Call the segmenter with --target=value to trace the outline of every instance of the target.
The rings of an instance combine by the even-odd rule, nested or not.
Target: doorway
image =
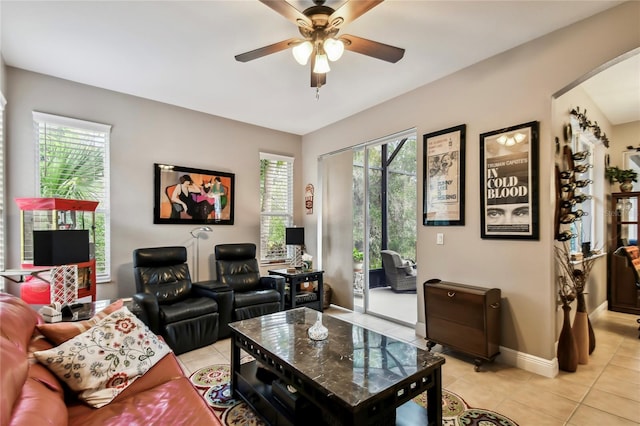
[[[636,48],[600,67],[554,95],[553,100],[555,133],[563,136],[564,142],[576,152],[585,151],[589,152],[591,168],[579,179],[592,180],[592,192],[585,198],[586,202],[575,206],[574,210],[579,209],[588,214],[571,226],[571,238],[569,245],[572,253],[580,254],[584,242],[596,253],[606,254],[607,258],[595,264],[586,295],[588,310],[606,303],[610,298],[611,272],[611,255],[620,245],[619,241],[612,240],[612,229],[614,217],[631,212],[624,211],[613,201],[611,193],[619,191],[617,183],[610,184],[604,173],[605,167],[614,166],[624,169],[640,170],[633,160],[634,154],[640,151],[638,140],[640,133],[640,102],[637,96],[640,80],[637,75],[640,64],[640,48]],[[579,107],[594,125],[587,126],[578,122],[570,112]],[[637,235],[637,231],[633,230],[628,240]],[[562,143],[557,141],[557,148]]]
[[[406,259],[415,260],[417,224],[419,220],[417,206],[417,136],[414,128],[393,135],[319,156],[319,190],[321,194],[321,213],[319,218],[320,244],[319,253],[325,280],[332,288],[332,304],[356,311],[363,312],[409,326],[416,326],[418,305],[416,292],[408,291],[397,293],[388,288],[385,280],[380,251],[388,248],[399,253]]]
[[[414,264],[416,259],[417,194],[417,140],[416,131],[412,129],[355,147],[353,151],[352,171],[353,177],[352,191],[353,195],[353,259],[354,263],[353,304],[355,310],[394,321],[406,325],[415,326],[417,319],[417,297],[415,289],[400,291],[394,290],[384,271],[381,250],[391,250],[399,254],[402,259]]]

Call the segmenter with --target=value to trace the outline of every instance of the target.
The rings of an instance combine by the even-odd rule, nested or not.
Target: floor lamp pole
[[[200,236],[201,232],[213,232],[212,228],[208,226],[203,226],[201,227],[197,227],[190,231],[191,236],[196,240],[195,260],[194,265],[194,269],[196,280],[196,282],[199,282],[199,244]]]

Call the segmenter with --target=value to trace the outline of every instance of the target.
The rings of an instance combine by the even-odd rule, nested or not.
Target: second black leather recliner
[[[142,318],[153,332],[162,336],[176,355],[217,342],[218,337],[219,317],[217,302],[192,284],[187,261],[187,252],[185,247],[157,247],[136,249],[133,253],[133,264],[137,292],[133,299],[142,307]]]
[[[256,246],[252,243],[241,243],[239,244],[221,244],[215,246],[217,280],[222,284],[227,285],[233,290],[233,296],[232,319],[238,321],[284,310],[284,293],[285,281],[284,277],[274,276],[260,276],[259,266],[256,257]]]

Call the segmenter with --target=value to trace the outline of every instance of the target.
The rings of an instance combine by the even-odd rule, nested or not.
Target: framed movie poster
[[[191,168],[179,166],[159,164],[155,163],[154,168],[154,224],[217,224],[232,225],[234,221],[234,204],[235,174],[229,173]]]
[[[424,155],[423,168],[423,185],[424,189],[423,210],[423,224],[429,226],[464,225],[465,173],[465,143],[466,125],[460,125],[443,130],[423,135],[423,151]]]
[[[539,123],[535,121],[479,135],[480,137],[480,164],[481,220],[481,237],[503,239],[539,239],[538,206],[538,151]]]

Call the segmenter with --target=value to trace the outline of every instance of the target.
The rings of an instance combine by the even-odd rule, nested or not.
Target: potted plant
[[[353,259],[353,267],[355,271],[361,271],[363,266],[364,255],[361,251],[354,247],[352,255]]]
[[[638,173],[634,170],[630,169],[621,169],[616,166],[611,167],[607,167],[605,171],[605,177],[608,178],[610,183],[619,182],[620,184],[620,190],[623,192],[631,191],[633,188],[633,182],[637,182]]]

